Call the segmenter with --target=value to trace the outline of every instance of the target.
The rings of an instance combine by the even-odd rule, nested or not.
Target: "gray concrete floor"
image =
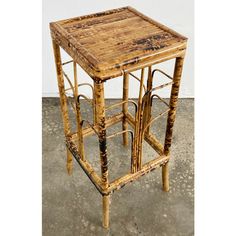
[[[172,146],[172,157],[170,161],[170,190],[167,194],[161,190],[161,170],[158,169],[117,191],[112,194],[110,210],[110,229],[106,230],[101,227],[102,207],[102,197],[76,162],[74,162],[74,168],[72,176],[68,176],[66,170],[66,152],[60,111],[59,100],[54,98],[43,98],[43,160],[42,164],[43,180],[43,236],[106,235],[156,235],[160,236],[189,235],[194,235],[194,99],[180,99],[174,131]],[[128,172],[130,161],[130,147],[123,147],[121,137],[117,137],[108,141],[109,172],[110,181]],[[98,141],[94,136],[86,138],[86,157],[93,166],[95,170],[99,173]],[[165,132],[166,116],[154,123],[151,129],[159,139],[163,141]],[[144,144],[144,162],[155,158],[155,153],[148,144]],[[82,116],[87,119],[92,120],[92,113],[85,102],[82,106]],[[153,115],[163,112],[164,107],[156,101],[153,107]],[[121,130],[121,124],[117,124],[108,130],[108,134]],[[106,104],[112,104],[115,100],[107,100]]]

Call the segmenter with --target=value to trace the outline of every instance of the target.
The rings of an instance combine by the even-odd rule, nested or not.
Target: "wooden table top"
[[[187,38],[159,23],[153,20],[134,9],[130,7],[115,9],[89,15],[73,18],[50,23],[51,34],[53,39],[94,79],[105,80],[120,76],[126,71],[131,71],[183,55],[185,52],[187,42]]]

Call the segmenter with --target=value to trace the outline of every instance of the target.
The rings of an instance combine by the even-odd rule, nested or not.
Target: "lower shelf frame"
[[[110,194],[117,190],[121,189],[128,183],[130,183],[142,176],[143,176],[159,167],[164,166],[169,161],[170,157],[165,155],[163,151],[163,146],[156,138],[153,134],[149,133],[144,133],[144,139],[157,153],[157,157],[152,160],[147,162],[148,163],[143,164],[142,168],[134,173],[129,173],[116,179],[110,183],[106,189],[101,178],[95,171],[88,161],[82,159],[77,149],[76,141],[77,137],[76,133],[72,134],[67,136],[65,141],[68,149],[81,167],[90,180],[94,185],[101,195],[105,196]],[[106,120],[106,128],[107,128],[122,121],[124,115],[123,113],[119,113],[111,117]],[[83,138],[88,136],[94,134],[97,128],[95,124],[94,129],[90,128],[92,127],[87,127],[83,128],[82,135],[83,133]],[[134,125],[134,117],[129,113],[127,113],[126,116],[129,124],[133,127]]]

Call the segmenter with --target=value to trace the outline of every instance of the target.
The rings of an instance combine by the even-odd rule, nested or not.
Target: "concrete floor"
[[[101,196],[77,163],[75,162],[72,176],[68,176],[66,170],[66,152],[60,112],[59,100],[54,98],[43,98],[43,104],[43,171],[43,232],[44,236],[120,235],[148,235],[169,236],[182,235],[186,236],[194,235],[194,99],[180,99],[175,126],[172,147],[172,158],[170,162],[170,190],[167,194],[161,190],[161,170],[158,169],[117,191],[112,194],[110,212],[110,230],[106,230],[101,227],[102,207]],[[130,148],[122,146],[122,140],[119,136],[108,141],[109,172],[110,181],[128,172],[130,161]],[[94,135],[86,139],[86,157],[93,166],[95,170],[99,173],[98,143]],[[151,130],[157,135],[158,139],[163,140],[165,131],[166,116],[154,123]],[[156,154],[146,142],[144,148],[144,162],[152,159]],[[92,120],[91,112],[85,102],[82,106],[82,116],[87,119]],[[153,114],[159,114],[163,109],[162,105],[155,101],[156,106],[153,106]],[[109,134],[121,129],[121,122],[108,130]],[[115,102],[110,100],[107,104]]]

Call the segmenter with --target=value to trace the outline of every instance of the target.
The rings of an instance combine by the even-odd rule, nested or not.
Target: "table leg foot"
[[[168,165],[170,164],[166,163],[163,167],[162,165],[162,177],[163,191],[168,192],[169,190],[169,167]]]
[[[103,227],[106,229],[110,228],[109,227],[109,196],[103,196]]]
[[[71,175],[72,174],[73,166],[73,160],[71,152],[67,149],[67,164],[66,164],[68,175]]]

